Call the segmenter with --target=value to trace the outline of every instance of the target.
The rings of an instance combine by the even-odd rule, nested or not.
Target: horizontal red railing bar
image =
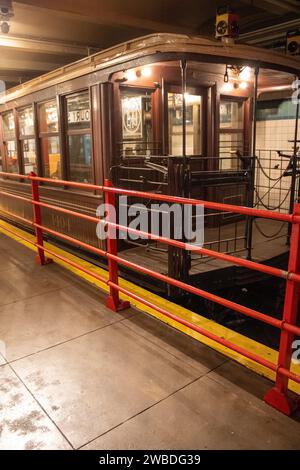
[[[0,193],[26,202],[35,205],[76,217],[80,218],[84,220],[96,223],[104,223],[112,226],[121,231],[131,233],[142,236],[148,239],[179,248],[184,250],[191,251],[197,254],[203,254],[212,258],[250,269],[280,278],[292,280],[300,283],[300,275],[282,270],[278,268],[269,266],[233,256],[228,254],[222,253],[204,248],[198,247],[197,248],[193,245],[176,240],[170,239],[139,230],[102,220],[96,217],[84,214],[67,209],[42,202],[39,202],[9,193],[0,191]],[[12,217],[15,214],[11,213]]]
[[[273,363],[256,355],[233,343],[225,339],[219,337],[198,326],[191,323],[175,315],[137,295],[132,293],[126,289],[118,285],[111,282],[107,283],[120,292],[149,307],[167,317],[175,321],[220,344],[238,353],[259,364],[268,368],[273,371],[286,376],[295,382],[300,383],[300,376],[291,372],[284,368],[279,367]]]
[[[207,208],[213,209],[218,211],[222,210],[225,212],[230,212],[257,217],[271,219],[293,223],[300,223],[300,216],[295,216],[288,214],[283,214],[276,212],[271,212],[263,210],[227,204],[210,202],[208,201],[185,198],[176,196],[170,196],[154,193],[143,192],[111,187],[105,187],[102,189],[106,192],[121,195],[125,195],[129,196],[161,201],[171,203],[186,204],[196,206],[201,205]]]
[[[1,208],[0,209],[0,213],[3,213],[9,216],[12,216],[18,220],[19,220],[30,225],[30,226],[34,226],[34,223],[31,221],[23,217],[16,214],[12,214],[12,213]]]
[[[225,299],[216,295],[182,282],[160,273],[156,272],[115,255],[111,254],[106,251],[83,242],[68,235],[59,233],[52,229],[35,223],[34,226],[48,233],[58,237],[64,240],[79,246],[99,255],[113,260],[122,265],[143,273],[174,286],[193,294],[201,297],[238,312],[247,316],[261,321],[279,329],[286,329],[297,335],[300,335],[300,329],[296,326],[285,324],[282,321],[262,313]]]
[[[217,259],[254,270],[280,278],[293,280],[300,283],[300,275],[282,270],[278,268],[269,266],[233,256],[228,254],[218,252],[200,247],[196,247],[194,245],[176,240],[166,238],[136,229],[111,222],[98,220],[98,222],[112,226],[120,231],[131,233],[142,236],[153,241],[155,241],[188,251],[190,251],[196,254],[202,254]]]
[[[151,308],[165,316],[216,342],[216,343],[221,344],[226,347],[271,370],[285,376],[298,383],[300,383],[300,376],[291,372],[285,368],[279,367],[273,363],[256,355],[233,343],[223,338],[221,338],[208,331],[181,318],[143,298],[116,284],[98,275],[89,269],[85,268],[61,255],[59,255],[53,251],[26,238],[13,231],[3,227],[4,230],[33,245],[34,246],[43,250],[52,256],[68,264],[98,280],[137,301]]]
[[[0,172],[0,176],[25,179],[57,185],[75,187],[79,187],[82,189],[101,191],[116,194],[162,201],[169,203],[174,203],[194,205],[201,205],[205,207],[219,211],[230,212],[257,217],[264,218],[293,223],[300,223],[300,217],[288,214],[284,214],[246,207],[213,202],[166,195],[124,189],[90,184],[86,183],[80,183],[41,177],[28,175],[23,175]]]
[[[42,178],[35,176],[29,176],[29,180],[34,181],[57,185],[61,186],[77,188],[85,190],[99,191],[103,191],[105,187],[98,185],[90,184],[77,182],[73,182],[64,180],[58,180],[50,178]]]
[[[41,229],[47,233],[61,238],[66,241],[68,241],[79,246],[104,257],[108,257],[109,253],[101,249],[88,244],[72,237],[68,235],[57,232],[54,230],[39,224],[34,223],[34,226]]]
[[[29,179],[29,175],[24,175],[16,173],[2,172],[0,172],[0,176],[6,177],[14,179]]]
[[[277,371],[279,374],[287,377],[293,381],[297,383],[300,383],[300,376],[282,367],[279,367],[277,370]]]
[[[75,262],[74,262],[63,256],[58,254],[51,250],[35,242],[21,235],[16,232],[9,229],[5,227],[1,227],[1,229],[5,230],[5,231],[34,246],[41,249],[64,262],[68,264],[85,273],[94,277],[105,284],[107,284],[107,279],[95,273]]]
[[[90,222],[99,223],[100,219],[96,217],[87,215],[57,206],[42,202],[32,201],[32,204],[45,208],[49,209],[69,215],[77,217]]]
[[[91,216],[70,210],[57,206],[46,203],[39,201],[35,201],[31,199],[20,196],[15,195],[11,193],[0,191],[0,195],[3,195],[23,201],[29,204],[38,206],[42,207],[59,212],[70,215],[89,221],[97,223],[99,223],[100,219],[96,217]],[[11,213],[12,217],[15,214]]]
[[[99,191],[103,191],[103,187],[102,186],[84,183],[67,181],[65,180],[61,180],[49,178],[45,178],[36,176],[28,175],[23,175],[14,173],[0,172],[0,177],[2,176],[15,179],[26,179],[30,181],[35,181],[47,183],[55,185],[63,186],[67,186],[81,189],[88,190]]]
[[[29,204],[33,204],[33,201],[29,198],[28,198],[4,191],[0,190],[0,194],[12,198],[23,201]]]
[[[34,246],[36,246],[36,243],[29,239],[21,235],[14,231],[9,229],[6,227],[1,226],[1,230],[4,230],[9,233],[30,244]]]

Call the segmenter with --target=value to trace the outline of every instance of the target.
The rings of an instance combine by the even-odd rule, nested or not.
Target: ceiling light
[[[223,92],[229,92],[233,91],[233,87],[234,88],[232,83],[231,82],[227,82],[223,84],[222,89]]]
[[[248,83],[246,81],[242,81],[239,85],[239,88],[243,90],[247,89],[248,87]]]
[[[135,71],[131,69],[132,70],[127,70],[125,73],[125,77],[128,81],[132,81],[136,80],[136,75]]]
[[[251,68],[247,66],[240,72],[239,77],[241,80],[246,81],[250,79],[251,77]]]
[[[147,78],[151,77],[152,73],[152,69],[149,67],[143,67],[141,71],[141,73],[142,77]]]

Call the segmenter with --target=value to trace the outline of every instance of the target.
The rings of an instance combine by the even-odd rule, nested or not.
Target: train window
[[[92,148],[91,114],[90,98],[88,90],[66,97],[67,118],[67,135],[68,167],[69,179],[73,181],[88,183],[93,183]]]
[[[18,158],[17,146],[16,137],[15,120],[13,111],[11,111],[2,115],[3,121],[3,140],[5,152],[6,162],[6,168],[7,172],[16,173],[20,173]]]
[[[91,116],[90,107],[90,100],[88,91],[78,93],[70,96],[66,98],[67,103],[68,123],[68,129],[73,129],[77,130],[82,129],[89,129],[91,126],[90,114]]]
[[[59,129],[58,112],[57,103],[55,99],[39,104],[38,110],[39,120],[39,134],[42,158],[43,176],[55,179],[61,179],[61,160],[60,141],[58,133]]]
[[[20,136],[34,136],[35,132],[34,129],[34,121],[33,108],[34,107],[30,106],[19,110],[18,116],[19,120],[19,128]]]
[[[58,114],[57,103],[55,99],[39,104],[39,129],[40,133],[54,133],[58,132],[59,128],[58,123]]]
[[[37,168],[36,145],[35,139],[34,118],[33,108],[34,107],[30,106],[19,110],[18,114],[19,122],[19,137],[21,144],[25,174],[28,174],[33,171],[33,172],[37,173]]]
[[[221,100],[220,109],[220,127],[223,129],[243,129],[243,101],[237,101],[229,100],[225,98]]]
[[[186,96],[186,155],[201,155],[201,95],[194,95],[187,93]],[[182,127],[183,123],[182,108],[182,94],[178,93],[168,92],[168,111],[169,133],[169,154],[177,156],[183,154],[183,144]]]
[[[124,87],[121,91],[122,128],[122,132],[121,153],[125,155],[144,155],[153,154],[155,145],[152,141],[152,94],[153,90],[131,90]]]
[[[15,138],[15,123],[14,114],[12,111],[2,115],[3,119],[3,128],[4,140],[14,140]]]
[[[221,98],[220,107],[220,131],[219,136],[220,158],[220,169],[237,169],[238,165],[238,159],[235,152],[244,153],[244,100],[227,98]]]
[[[51,136],[47,137],[43,137],[41,140],[42,161],[44,177],[49,177],[55,179],[61,179],[61,158],[59,138],[58,136]]]

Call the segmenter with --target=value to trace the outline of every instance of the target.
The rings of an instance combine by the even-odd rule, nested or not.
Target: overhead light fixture
[[[222,91],[225,92],[229,92],[233,91],[234,87],[232,83],[230,82],[225,82],[222,87]]]
[[[229,81],[228,66],[229,65],[226,65],[224,77],[224,82],[226,83],[230,82]]]
[[[131,81],[133,81],[137,79],[135,71],[131,69],[132,70],[128,70],[125,72],[125,76],[126,80]]]
[[[250,80],[251,76],[251,68],[247,66],[245,67],[241,70],[241,71],[239,75],[239,78],[244,81],[246,81]]]
[[[243,81],[239,83],[239,88],[243,90],[247,89],[248,87],[248,83],[245,81]]]
[[[152,73],[152,69],[149,67],[144,67],[141,69],[141,73],[142,77],[147,78],[151,77]]]

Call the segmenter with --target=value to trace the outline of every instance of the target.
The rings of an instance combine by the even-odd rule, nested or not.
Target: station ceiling
[[[124,0],[35,0],[20,0],[12,3],[14,15],[10,22],[10,33],[0,35],[0,80],[5,80],[7,87],[20,83],[107,47],[142,35],[157,32],[187,33],[214,36],[215,11],[218,6],[228,3],[239,13],[241,18],[240,25],[242,41],[266,47],[282,48],[285,40],[285,32],[300,26],[300,0],[244,0],[240,1],[196,0]],[[10,0],[0,0],[0,7],[5,3]]]

